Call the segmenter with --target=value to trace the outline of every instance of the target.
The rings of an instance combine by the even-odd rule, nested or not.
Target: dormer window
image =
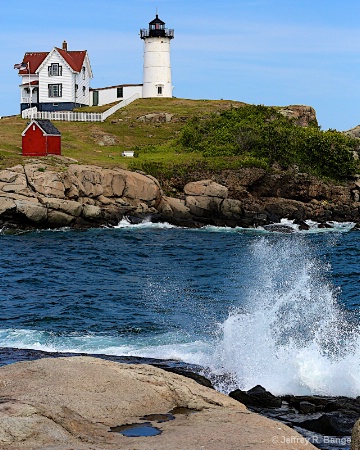
[[[61,76],[62,74],[62,66],[57,63],[53,63],[49,66],[48,67],[48,75],[51,76]]]

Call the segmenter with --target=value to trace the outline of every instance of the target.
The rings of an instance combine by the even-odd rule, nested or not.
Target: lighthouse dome
[[[152,37],[164,37],[165,35],[165,23],[161,20],[159,18],[157,14],[156,13],[156,18],[150,22],[149,23],[149,36]]]
[[[164,22],[160,19],[159,18],[157,13],[156,16],[150,23],[149,21],[149,25],[148,29],[144,29],[140,30],[140,35],[141,39],[144,39],[148,37],[166,37],[172,39],[174,36],[174,30],[169,30],[165,28],[165,22]]]

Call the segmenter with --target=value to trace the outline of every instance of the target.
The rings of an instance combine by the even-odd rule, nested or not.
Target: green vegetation
[[[140,99],[124,108],[119,110],[104,122],[70,122],[54,121],[55,125],[62,134],[62,154],[67,157],[75,159],[81,164],[92,164],[104,167],[141,168],[134,166],[135,161],[138,166],[151,162],[165,166],[175,164],[182,164],[193,160],[204,159],[200,156],[178,155],[175,150],[160,148],[164,144],[173,140],[179,133],[187,120],[196,115],[209,115],[214,112],[227,109],[234,105],[240,105],[244,103],[224,100],[213,101],[209,100],[192,100],[172,98],[173,99]],[[18,116],[0,119],[0,169],[24,163],[28,159],[21,156],[21,134],[29,121]],[[139,117],[149,114],[160,114],[165,112],[173,115],[173,120],[168,123],[145,122],[139,121]],[[138,157],[132,160],[121,156],[122,151],[138,149]],[[103,107],[82,108],[81,111],[99,112],[108,109],[110,105]],[[160,149],[153,154],[146,151],[149,145]],[[106,141],[104,137],[109,136],[113,138],[113,142]],[[47,157],[45,162],[52,164],[51,158]]]
[[[357,171],[358,167],[352,153],[359,142],[334,130],[320,131],[315,123],[306,128],[301,128],[280,113],[276,108],[257,106],[231,101],[172,99],[140,99],[117,112],[104,122],[53,122],[62,134],[62,154],[83,164],[93,164],[105,167],[119,167],[145,171],[163,180],[173,177],[183,177],[195,172],[234,170],[244,167],[258,167],[270,169],[275,163],[285,169],[296,164],[300,169],[322,177],[341,179]],[[27,161],[21,155],[21,133],[28,122],[17,116],[0,119],[0,169]],[[146,114],[171,114],[171,121],[141,119]],[[123,158],[121,152],[134,149],[136,158]],[[48,157],[45,162],[52,164],[55,159]],[[100,112],[99,108],[92,107],[88,110]]]
[[[205,158],[210,158],[222,156],[235,156],[242,159],[247,158],[270,165],[276,163],[285,169],[292,165],[297,165],[302,170],[324,177],[339,179],[353,174],[357,169],[357,163],[354,159],[353,154],[358,145],[358,141],[335,130],[322,131],[314,124],[306,128],[295,125],[294,121],[286,118],[274,108],[262,106],[249,105],[239,108],[232,108],[219,114],[213,114],[208,120],[202,120],[195,116],[184,127],[178,139],[179,145],[184,151],[201,153]]]

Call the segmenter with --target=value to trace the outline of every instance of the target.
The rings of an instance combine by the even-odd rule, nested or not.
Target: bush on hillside
[[[215,114],[205,119],[195,117],[187,122],[178,139],[178,145],[185,152],[199,152],[206,157],[232,156],[251,157],[265,159],[270,164],[277,163],[286,168],[292,165],[297,165],[302,169],[317,175],[338,179],[354,174],[358,168],[353,156],[353,152],[358,145],[356,140],[335,130],[322,131],[315,125],[304,128],[295,125],[294,120],[290,120],[282,115],[274,108],[257,105],[250,105],[237,108],[232,108],[219,114]]]

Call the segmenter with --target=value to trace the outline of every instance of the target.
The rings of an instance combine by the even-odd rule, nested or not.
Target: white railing
[[[77,112],[67,111],[61,111],[41,112],[37,111],[36,107],[22,111],[22,118],[27,119],[45,119],[57,121],[71,121],[94,122],[102,122],[118,110],[126,106],[136,100],[141,96],[137,93],[130,97],[120,102],[109,109],[102,113]]]
[[[139,98],[139,93],[135,93],[130,97],[120,102],[104,112],[103,115],[103,121],[118,110],[128,105]]]

